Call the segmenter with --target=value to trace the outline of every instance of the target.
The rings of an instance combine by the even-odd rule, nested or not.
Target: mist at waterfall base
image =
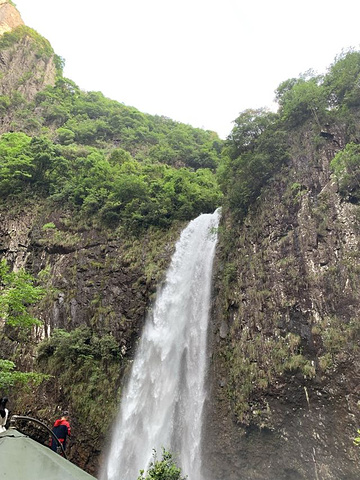
[[[183,476],[188,475],[189,480],[202,480],[201,469],[201,446],[202,412],[206,394],[204,382],[207,364],[207,334],[211,287],[212,267],[217,238],[217,230],[220,214],[218,210],[212,214],[202,214],[190,223],[183,231],[177,244],[164,284],[159,290],[153,307],[148,314],[132,367],[129,380],[121,400],[120,411],[114,430],[107,461],[100,478],[104,480],[137,480],[140,470],[147,469],[153,457],[154,448],[160,459],[163,447],[172,453],[176,463],[181,469]]]

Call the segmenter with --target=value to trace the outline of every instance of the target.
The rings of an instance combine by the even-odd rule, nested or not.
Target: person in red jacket
[[[59,440],[63,447],[65,452],[67,437],[71,435],[71,428],[69,422],[69,412],[63,412],[61,418],[56,420],[52,430],[53,432]],[[52,436],[50,443],[50,447],[55,453],[58,449],[58,443]],[[61,447],[60,452],[61,454]]]

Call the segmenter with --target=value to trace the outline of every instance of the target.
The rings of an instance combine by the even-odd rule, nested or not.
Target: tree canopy
[[[237,218],[243,219],[251,205],[255,202],[262,189],[280,169],[287,165],[291,149],[291,137],[297,132],[301,136],[301,130],[307,123],[314,134],[314,140],[320,145],[322,141],[321,135],[334,125],[339,124],[345,133],[345,141],[350,142],[343,151],[339,152],[332,163],[333,172],[338,179],[341,194],[349,201],[358,202],[359,197],[358,186],[359,140],[356,126],[358,117],[357,108],[360,104],[359,80],[360,76],[360,52],[350,51],[340,53],[325,75],[318,75],[311,70],[295,78],[291,78],[282,82],[275,92],[278,109],[276,113],[261,109],[249,109],[241,112],[234,122],[234,126],[225,143],[217,173],[219,183],[224,194],[223,202]]]

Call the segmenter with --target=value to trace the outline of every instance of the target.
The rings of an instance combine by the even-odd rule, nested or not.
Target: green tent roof
[[[0,479],[13,480],[96,480],[95,478],[84,471],[47,447],[35,441],[11,427],[10,429],[0,434]]]

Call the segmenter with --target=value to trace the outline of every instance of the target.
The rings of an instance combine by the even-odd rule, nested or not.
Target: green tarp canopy
[[[12,428],[4,432],[0,433],[0,480],[8,480],[96,480],[95,478],[50,449]]]

